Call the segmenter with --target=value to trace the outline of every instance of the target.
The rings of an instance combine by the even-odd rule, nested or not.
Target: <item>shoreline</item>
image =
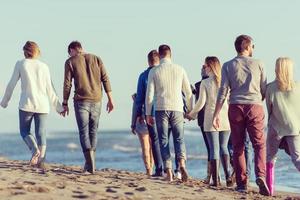
[[[217,188],[206,185],[200,180],[191,178],[188,182],[184,183],[178,180],[171,183],[164,181],[163,178],[148,178],[145,174],[136,172],[131,172],[123,170],[110,169],[106,168],[97,171],[95,175],[85,174],[81,172],[81,166],[68,166],[60,164],[46,163],[46,170],[37,169],[28,165],[29,162],[8,160],[4,158],[0,158],[0,199],[20,199],[24,200],[35,199],[43,200],[58,199],[124,199],[132,200],[147,199],[170,199],[175,200],[183,199],[187,200],[191,199],[251,199],[255,200],[262,199],[271,199],[300,200],[300,194],[276,191],[274,197],[268,197],[260,195],[257,187],[250,187],[248,194],[235,192],[233,188],[227,188],[223,186]]]

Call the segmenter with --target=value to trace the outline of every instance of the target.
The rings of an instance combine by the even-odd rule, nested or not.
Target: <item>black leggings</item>
[[[210,161],[210,157],[209,159],[210,155],[209,157],[210,153],[210,151],[208,141],[206,135],[204,131],[204,127],[202,126],[200,126],[200,127],[202,134],[205,144],[207,151],[207,156],[208,154],[207,158],[208,156],[208,161]]]

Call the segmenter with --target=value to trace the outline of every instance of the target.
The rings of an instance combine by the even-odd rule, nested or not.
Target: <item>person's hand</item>
[[[135,128],[136,127],[131,127],[131,130],[132,134],[136,135]]]
[[[154,117],[147,115],[146,117],[146,121],[148,125],[153,126],[154,124]]]
[[[213,126],[217,131],[219,129],[220,125],[220,120],[219,115],[217,115],[213,117]]]
[[[108,112],[109,113],[114,109],[114,105],[112,101],[110,99],[107,104],[107,108],[106,109]]]
[[[4,104],[2,101],[1,104],[0,104],[2,108],[6,108],[8,105],[9,104]]]
[[[188,113],[186,115],[185,113],[185,118],[189,120],[190,121],[195,119]]]
[[[68,115],[69,115],[69,109],[68,105],[63,105],[64,112],[63,110],[60,114],[60,115],[64,117]]]
[[[145,120],[143,116],[139,116],[138,115],[137,120],[139,123],[139,124],[143,124],[145,121]]]

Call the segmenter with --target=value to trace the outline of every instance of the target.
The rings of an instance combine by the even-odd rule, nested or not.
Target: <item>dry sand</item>
[[[247,194],[242,194],[234,191],[234,189],[229,189],[225,187],[215,188],[207,186],[199,180],[190,179],[187,183],[183,183],[176,181],[169,183],[160,178],[147,178],[147,176],[141,173],[130,172],[121,170],[107,169],[98,170],[95,175],[83,174],[80,167],[72,166],[67,166],[55,164],[46,164],[47,170],[41,170],[28,166],[27,162],[21,161],[13,161],[0,158],[0,199],[28,200],[44,200],[87,199],[108,200],[106,199],[131,200],[151,199],[156,200],[190,200],[194,199],[201,200],[254,199],[252,200],[267,199],[271,199],[300,200],[300,195],[281,192],[277,192],[275,197],[266,197],[262,196],[257,193],[257,188],[251,188]]]

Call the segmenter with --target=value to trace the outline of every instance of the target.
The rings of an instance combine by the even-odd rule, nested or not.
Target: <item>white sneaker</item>
[[[182,177],[180,172],[179,171],[175,173],[175,178],[181,180]]]

